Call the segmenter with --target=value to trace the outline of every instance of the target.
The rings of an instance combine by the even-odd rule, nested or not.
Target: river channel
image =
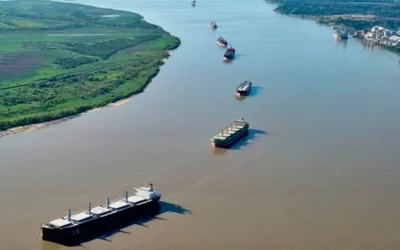
[[[400,70],[397,55],[377,48],[367,48],[355,40],[340,42],[334,40],[331,28],[309,21],[274,13],[274,7],[262,0],[197,0],[197,7],[191,7],[190,1],[178,0],[83,0],[82,3],[136,12],[182,39],[182,46],[172,53],[158,75],[144,92],[123,105],[87,113],[69,121],[37,130],[0,138],[0,250],[64,250],[68,247],[41,241],[39,228],[41,222],[64,215],[68,207],[74,210],[85,208],[88,202],[103,204],[106,196],[117,197],[148,180],[161,190],[163,196],[162,211],[156,218],[133,225],[107,237],[85,243],[76,249],[116,250],[131,249],[230,249],[319,250],[323,249],[388,250],[400,249],[400,181],[400,143],[399,88]],[[250,137],[230,150],[213,152],[208,139],[233,120],[242,117],[250,122]],[[216,38],[221,35],[236,48],[237,58],[231,63],[223,63],[224,49],[216,45]],[[253,93],[242,101],[235,98],[235,87],[248,76],[253,82]],[[210,30],[209,22],[217,21],[218,30]]]

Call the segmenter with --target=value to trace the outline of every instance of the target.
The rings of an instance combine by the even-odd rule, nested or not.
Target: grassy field
[[[49,121],[77,114],[121,99],[142,91],[145,86],[157,73],[163,58],[169,57],[167,50],[176,48],[181,41],[157,26],[144,22],[142,16],[132,13],[68,3],[63,3],[40,0],[29,1],[25,0],[16,1],[0,1],[0,131],[19,126]]]

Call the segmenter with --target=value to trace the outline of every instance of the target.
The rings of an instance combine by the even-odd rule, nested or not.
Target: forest
[[[383,26],[390,29],[397,30],[400,28],[400,3],[390,0],[337,0],[333,1],[323,0],[268,0],[266,1],[278,4],[276,11],[283,14],[303,16],[304,17],[311,17],[317,21],[323,23],[343,25],[351,29],[369,29],[376,25]]]

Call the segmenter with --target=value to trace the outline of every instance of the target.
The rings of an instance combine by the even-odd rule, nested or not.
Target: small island
[[[350,31],[353,36],[357,37],[369,42],[380,45],[390,50],[400,54],[400,3],[396,0],[340,0],[336,1],[324,0],[266,0],[266,2],[277,4],[276,12],[289,15],[312,19],[319,23],[334,26],[342,27]]]
[[[142,16],[134,13],[94,7],[71,3],[65,3],[41,0],[30,1],[26,0],[0,1],[0,132],[15,127],[52,121],[71,116],[124,99],[142,91],[156,74],[171,50],[179,46],[180,40],[158,26],[145,22]]]

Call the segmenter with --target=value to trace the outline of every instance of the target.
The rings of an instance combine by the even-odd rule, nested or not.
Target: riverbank
[[[276,4],[275,12],[286,15],[313,20],[318,23],[330,26],[340,26],[345,28],[351,33],[361,30],[370,30],[375,26],[381,26],[392,31],[394,35],[400,26],[400,21],[398,9],[400,8],[400,4],[395,2],[387,1],[383,2],[379,0],[374,0],[359,2],[355,2],[350,0],[346,0],[338,2],[334,2],[321,0],[308,0],[300,2],[284,0],[266,0],[267,3]],[[400,55],[400,44],[390,47],[386,47],[388,50]]]
[[[158,74],[162,67],[162,65],[160,65],[157,70],[148,80],[145,85],[143,85],[141,89],[131,94],[127,97],[119,99],[114,102],[109,103],[103,106],[95,107],[86,111],[76,114],[58,119],[53,120],[51,121],[33,124],[11,128],[0,132],[0,138],[6,136],[12,135],[23,132],[27,132],[37,130],[52,125],[61,123],[80,116],[86,113],[92,112],[99,111],[105,108],[116,107],[120,106],[127,103],[137,95],[145,91],[146,88],[151,82]],[[179,47],[180,43],[175,46],[177,47],[167,51],[169,56],[162,59],[162,62],[165,63],[173,50]]]
[[[75,119],[42,129],[0,138],[0,211],[3,219],[0,225],[0,248],[6,250],[76,250],[41,240],[38,225],[62,215],[66,209],[84,208],[88,203],[102,204],[106,197],[124,190],[131,192],[132,186],[149,180],[163,192],[161,212],[155,219],[127,227],[119,232],[83,243],[80,248],[100,250],[143,249],[175,250],[181,248],[195,250],[222,248],[232,250],[281,248],[287,250],[309,249],[317,250],[326,248],[360,250],[396,249],[398,241],[394,235],[398,227],[397,174],[400,157],[396,149],[400,136],[400,118],[396,114],[400,101],[396,90],[400,73],[395,55],[379,49],[372,52],[364,50],[358,42],[335,43],[329,30],[311,22],[276,14],[271,5],[258,1],[202,1],[193,9],[188,1],[142,0],[133,1],[79,0],[104,6],[118,7],[136,11],[151,23],[162,24],[163,28],[181,38],[182,44],[171,56],[144,92],[121,106],[85,114]],[[230,150],[213,153],[209,145],[209,137],[232,120],[241,116],[250,121],[252,128],[248,137]],[[239,50],[235,63],[224,64],[221,59],[224,50],[214,44],[220,32]],[[248,76],[254,83],[253,94],[241,102],[235,98],[234,88]],[[209,20],[215,20],[221,29],[217,33],[209,28]]]
[[[9,134],[10,128],[19,131],[21,127],[36,124],[51,123],[120,101],[143,91],[152,78],[156,76],[160,67],[169,56],[169,51],[177,48],[180,44],[179,38],[173,36],[158,26],[145,22],[142,16],[129,12],[106,9],[77,4],[43,1],[32,2],[22,1],[2,3],[2,10],[9,15],[7,19],[0,18],[0,74],[0,134]],[[21,15],[13,9],[25,10]],[[50,26],[48,20],[54,21]]]

